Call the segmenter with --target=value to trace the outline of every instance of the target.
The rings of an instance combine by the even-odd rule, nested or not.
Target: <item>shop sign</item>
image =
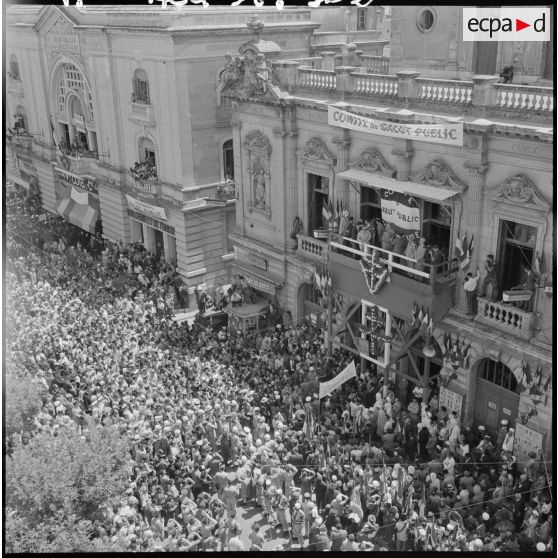
[[[249,275],[241,269],[240,273],[244,276],[246,283],[257,290],[273,295],[275,294],[275,286],[271,283]]]
[[[462,414],[463,402],[463,396],[444,387],[440,387],[439,396],[439,409],[444,405],[450,415],[454,410],[457,414],[458,419],[461,419]]]
[[[59,179],[72,185],[77,186],[94,194],[98,194],[98,188],[96,179],[89,177],[85,175],[81,176],[75,174],[57,167],[55,167]]]
[[[328,109],[328,124],[334,126],[359,131],[376,135],[430,142],[441,143],[448,145],[463,146],[463,123],[443,122],[436,124],[411,124],[390,122],[358,115],[342,110],[330,105]]]
[[[32,159],[24,157],[16,153],[16,159],[18,168],[23,171],[30,175],[37,174],[36,169],[32,164]]]
[[[84,117],[82,115],[74,113],[73,116],[74,121],[75,123],[80,125],[83,126],[85,125]]]
[[[166,212],[164,208],[157,206],[151,205],[136,199],[126,194],[126,198],[129,206],[132,210],[150,217],[166,221],[167,219]]]
[[[132,218],[138,221],[142,222],[155,229],[157,229],[167,233],[171,235],[171,236],[175,236],[175,228],[165,223],[159,221],[155,219],[134,211],[128,208],[128,215]]]
[[[78,53],[80,52],[79,37],[77,34],[52,34],[49,36],[51,49],[58,52],[69,52]]]
[[[267,271],[268,267],[268,261],[265,259],[253,253],[249,253],[247,256],[248,261],[253,265],[265,271]]]
[[[515,428],[514,449],[514,455],[517,459],[519,469],[523,469],[529,458],[528,454],[535,451],[538,457],[543,448],[543,434],[535,431],[527,427],[520,423],[517,423]]]

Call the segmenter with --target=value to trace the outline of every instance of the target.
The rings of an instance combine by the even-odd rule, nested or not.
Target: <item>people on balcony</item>
[[[478,307],[477,294],[477,287],[478,281],[480,277],[480,272],[478,269],[475,277],[471,272],[467,273],[465,281],[463,287],[465,291],[466,295],[467,305],[467,315],[476,315]]]
[[[60,151],[65,155],[73,157],[84,156],[93,156],[97,153],[89,150],[87,143],[83,142],[78,139],[70,144],[64,140],[60,142]]]
[[[137,180],[146,180],[152,178],[157,178],[156,166],[147,161],[142,162],[136,162],[133,168],[131,166],[130,170],[133,176]]]
[[[533,304],[534,294],[537,282],[537,276],[529,266],[524,268],[522,279],[520,284],[512,288],[512,290],[519,290],[530,291],[532,294],[528,300],[520,301],[516,302],[515,306],[529,312],[533,310]]]

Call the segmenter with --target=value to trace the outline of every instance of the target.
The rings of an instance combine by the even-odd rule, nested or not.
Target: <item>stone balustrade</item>
[[[388,74],[389,70],[390,61],[389,57],[387,57],[372,55],[362,54],[360,57],[361,63],[366,69],[366,73],[373,74]]]
[[[325,262],[327,258],[327,243],[304,235],[297,235],[298,243],[297,253],[303,256],[307,256]]]
[[[375,98],[380,97],[388,99],[398,97],[398,77],[396,76],[365,73],[352,73],[352,92],[355,96]]]
[[[389,63],[389,59],[362,54],[358,65],[347,66],[339,65],[342,56],[324,52],[321,69],[303,66],[296,60],[277,61],[274,65],[278,75],[281,88],[294,95],[298,89],[327,93],[332,101],[368,98],[388,104],[393,103],[410,109],[417,108],[437,109],[447,112],[457,106],[462,114],[478,114],[484,116],[524,119],[540,122],[552,122],[554,106],[553,89],[549,87],[527,86],[497,83],[499,77],[475,75],[469,80],[451,80],[420,77],[418,72],[402,71],[395,75],[377,72]]]
[[[414,80],[418,85],[418,98],[424,101],[429,101],[453,105],[469,105],[472,103],[473,89],[473,81],[446,80],[444,79],[418,78]]]
[[[495,94],[495,107],[506,109],[514,111],[537,112],[552,115],[554,108],[553,87],[541,87],[506,84],[494,84]]]
[[[505,304],[491,301],[486,298],[478,298],[478,310],[476,320],[487,325],[491,326],[500,331],[512,334],[525,340],[529,340],[534,336],[535,314],[521,309],[509,304]]]
[[[155,125],[154,111],[153,106],[154,105],[135,102],[131,101],[131,110],[130,119],[144,125]]]
[[[336,75],[335,71],[325,70],[315,70],[308,67],[299,67],[297,70],[296,83],[298,87],[307,88],[325,91],[334,91],[336,88]]]

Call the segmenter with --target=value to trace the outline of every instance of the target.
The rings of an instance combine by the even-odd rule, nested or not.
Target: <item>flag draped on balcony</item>
[[[361,268],[365,277],[366,283],[371,294],[376,294],[386,282],[389,276],[389,270],[386,264],[379,261],[377,250],[372,250],[371,256],[363,256],[360,262]]]

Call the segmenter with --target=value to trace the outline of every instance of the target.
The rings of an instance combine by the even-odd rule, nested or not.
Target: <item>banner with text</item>
[[[126,194],[126,198],[129,206],[132,210],[137,212],[148,216],[166,221],[167,219],[165,208],[160,207],[151,205],[136,199]]]
[[[344,370],[331,380],[319,384],[319,400],[328,395],[348,380],[352,378],[357,376],[356,369],[354,361],[351,362]]]
[[[447,122],[435,124],[409,124],[392,122],[356,115],[332,106],[328,106],[328,124],[335,126],[377,135],[422,141],[441,143],[458,146],[463,146],[463,122],[455,123]]]
[[[398,229],[409,231],[413,231],[420,230],[420,211],[415,202],[412,198],[401,193],[394,192],[387,190],[381,190],[381,204],[382,220],[391,224]]]

